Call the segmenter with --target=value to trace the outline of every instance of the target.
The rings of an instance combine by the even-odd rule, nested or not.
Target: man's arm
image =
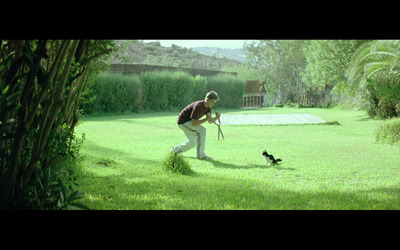
[[[212,117],[210,113],[207,113],[206,116],[206,118],[200,120],[194,119],[192,117],[192,126],[197,126],[202,124],[211,119],[212,119]]]
[[[216,113],[215,111],[216,117],[214,118],[212,118],[209,120],[208,121],[210,124],[213,123],[220,118],[221,114],[220,113],[216,111]]]

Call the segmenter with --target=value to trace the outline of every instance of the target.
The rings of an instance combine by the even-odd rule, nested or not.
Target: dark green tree
[[[325,90],[328,86],[335,87],[340,91],[346,88],[347,81],[345,73],[350,64],[351,59],[354,52],[364,41],[356,40],[311,40],[306,42],[306,44],[303,49],[307,64],[305,70],[301,75],[305,84],[311,88]]]
[[[64,186],[58,182],[61,190],[55,191],[54,185],[45,190],[44,185],[50,180],[52,167],[69,155],[73,154],[72,142],[74,138],[74,130],[79,118],[78,108],[81,100],[81,96],[88,78],[95,73],[100,65],[105,65],[102,61],[113,49],[112,41],[88,40],[0,40],[0,186],[0,203],[3,208],[46,208],[63,207],[68,199],[62,191]],[[43,203],[41,199],[47,199],[48,203]],[[55,197],[48,197],[52,191]],[[57,181],[61,178],[53,176]]]
[[[281,103],[288,100],[297,102],[300,95],[300,90],[305,87],[300,74],[303,72],[306,65],[306,61],[302,51],[305,42],[301,40],[262,40],[260,41],[255,41],[249,44],[245,44],[245,51],[248,57],[250,65],[256,68],[257,76],[258,79],[266,82],[267,93],[268,92],[279,97]]]
[[[381,118],[388,118],[400,115],[400,40],[378,40],[365,43],[356,50],[352,58],[351,63],[346,73],[348,80],[347,90],[350,94],[361,93],[366,103],[368,113],[372,116],[377,116]]]

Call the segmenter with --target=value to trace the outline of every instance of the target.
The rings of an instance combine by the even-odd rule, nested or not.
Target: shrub
[[[176,109],[180,109],[192,102],[199,99],[203,99],[206,93],[207,85],[207,81],[205,77],[201,77],[199,76],[193,77],[184,72],[177,72],[163,71],[159,72],[155,71],[156,72],[148,72],[140,74],[140,78],[142,82],[143,90],[143,95],[144,101],[143,106],[147,109],[156,111]]]
[[[382,124],[376,129],[375,133],[375,137],[377,142],[379,141],[393,145],[393,144],[400,143],[400,118],[393,118],[382,122]]]
[[[334,120],[330,121],[327,121],[322,123],[318,123],[318,125],[341,125],[338,121]]]
[[[140,79],[143,85],[143,104],[145,108],[151,110],[158,111],[167,110],[169,102],[168,101],[168,86],[173,80],[173,75],[169,72],[164,71],[162,72],[147,72],[140,74]]]
[[[208,92],[207,89],[208,82],[207,84],[207,78],[203,76],[197,75],[193,78],[194,83],[194,87],[193,100],[199,100],[204,99],[207,92]]]
[[[241,80],[236,77],[232,75],[224,74],[218,74],[220,75],[210,77],[206,80],[208,81],[207,87],[209,91],[213,90],[217,92],[220,98],[216,105],[227,108],[236,108],[240,107],[240,101],[244,93],[245,89],[246,82],[243,80]]]
[[[80,179],[80,165],[83,160],[83,156],[79,154],[79,151],[85,138],[85,134],[82,134],[82,139],[76,138],[75,134],[71,134],[67,141],[61,140],[62,136],[56,143],[53,139],[52,144],[48,152],[54,151],[58,148],[64,148],[64,155],[62,155],[56,160],[52,160],[52,168],[38,169],[33,173],[34,177],[30,183],[27,183],[24,192],[25,201],[19,205],[24,207],[28,206],[33,209],[90,209],[87,207],[75,201],[81,198],[82,191],[75,190],[77,185],[76,182],[79,177]],[[59,137],[63,134],[54,133],[53,137]],[[64,130],[68,130],[65,126]]]
[[[142,110],[160,111],[181,109],[191,102],[203,99],[208,91],[215,90],[220,96],[220,101],[216,104],[220,107],[235,108],[239,107],[239,102],[244,92],[245,85],[245,81],[239,79],[234,76],[225,74],[211,77],[204,77],[198,75],[194,77],[185,72],[157,71],[138,74],[126,75],[104,72],[98,75],[98,77],[88,84],[81,107],[85,114],[95,113],[129,111],[136,112]]]
[[[84,98],[89,99],[95,99],[90,102],[83,103],[82,108],[85,113],[100,112],[112,112],[129,111],[136,112],[141,109],[142,103],[142,83],[137,75],[126,76],[126,75],[103,72],[98,75],[88,92],[89,94]]]
[[[193,101],[194,97],[195,89],[195,82],[193,77],[188,74],[184,72],[169,72],[172,76],[172,80],[169,82],[167,87],[168,91],[168,100],[170,109],[174,109],[184,107],[189,103]]]

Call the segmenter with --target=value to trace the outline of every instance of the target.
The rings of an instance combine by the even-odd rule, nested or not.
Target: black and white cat
[[[279,158],[277,159],[276,160],[272,154],[268,154],[266,150],[264,150],[262,154],[265,158],[265,164],[269,163],[272,164],[276,164],[281,161],[283,160]]]

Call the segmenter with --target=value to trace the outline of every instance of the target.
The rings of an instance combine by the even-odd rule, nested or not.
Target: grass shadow
[[[358,119],[355,119],[355,121],[360,122],[365,122],[375,120],[375,119],[371,117],[367,114],[365,114],[356,116]]]
[[[172,116],[177,117],[180,111],[176,110],[177,111],[166,111],[158,112],[154,111],[138,112],[119,112],[103,113],[97,114],[87,115],[81,118],[81,121],[85,122],[86,121],[97,122],[106,121],[127,120],[144,119],[149,118],[160,117],[160,118],[164,117],[168,117]]]
[[[296,169],[294,168],[287,168],[283,167],[279,164],[271,165],[261,164],[241,165],[236,165],[228,163],[225,163],[214,159],[209,161],[211,163],[216,167],[219,168],[238,169],[257,169],[255,168],[262,169],[266,169],[273,168],[279,170],[288,170],[292,171]]]
[[[285,163],[277,163],[279,164],[269,165],[268,164],[267,168],[273,168],[279,170],[285,170],[292,171],[296,170],[295,168],[285,167],[284,167],[281,165]]]

